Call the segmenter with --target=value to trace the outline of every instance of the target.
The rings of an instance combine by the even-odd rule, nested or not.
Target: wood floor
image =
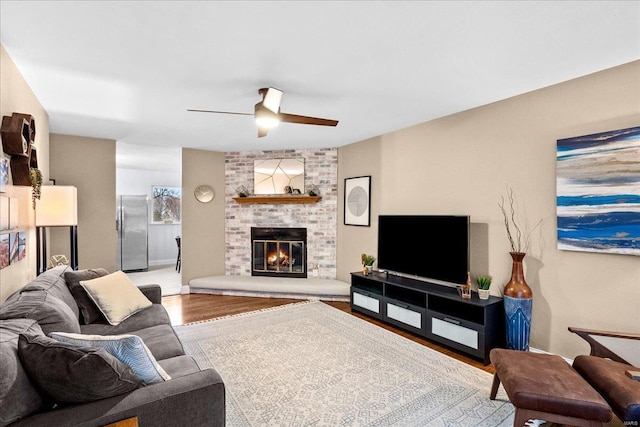
[[[162,302],[169,314],[173,325],[177,325],[205,320],[293,303],[301,301],[296,299],[247,297],[198,294],[187,294],[162,297]],[[435,344],[415,335],[356,312],[352,312],[348,302],[338,302],[326,301],[325,303],[350,314],[403,336],[413,341],[438,351],[456,359],[493,374],[494,372],[492,365],[485,366],[482,362],[465,356],[461,354]]]

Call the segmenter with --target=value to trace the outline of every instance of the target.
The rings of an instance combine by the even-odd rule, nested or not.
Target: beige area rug
[[[292,304],[271,309],[175,327],[187,353],[194,357],[201,368],[214,367],[224,379],[227,395],[226,399],[227,426],[484,426],[512,426],[514,410],[501,387],[497,400],[489,400],[492,375],[320,302],[315,301]]]

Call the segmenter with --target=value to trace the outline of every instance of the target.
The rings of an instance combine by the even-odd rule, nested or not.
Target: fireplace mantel
[[[297,195],[266,195],[264,196],[233,197],[233,200],[240,204],[287,204],[285,203],[294,204],[316,203],[323,197],[319,196]]]

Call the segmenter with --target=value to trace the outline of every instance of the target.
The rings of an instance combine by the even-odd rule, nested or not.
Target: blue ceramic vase
[[[504,286],[504,301],[507,341],[507,348],[517,350],[528,351],[531,325],[532,311],[532,291],[525,281],[523,270],[523,260],[527,253],[519,252],[510,252],[512,259],[512,272],[510,281]]]

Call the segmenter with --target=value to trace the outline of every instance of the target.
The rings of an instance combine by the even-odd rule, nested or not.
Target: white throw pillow
[[[101,348],[131,368],[134,373],[140,378],[145,385],[170,380],[171,378],[158,363],[148,348],[139,336],[133,335],[119,335],[109,336],[74,334],[76,333],[52,332],[49,336],[58,341],[67,343],[80,345],[86,347]]]
[[[100,310],[111,325],[117,325],[132,315],[145,308],[152,306],[152,302],[132,283],[125,273],[121,271],[117,271],[108,275],[101,277],[85,281],[80,281],[80,285],[84,288],[89,296]]]

